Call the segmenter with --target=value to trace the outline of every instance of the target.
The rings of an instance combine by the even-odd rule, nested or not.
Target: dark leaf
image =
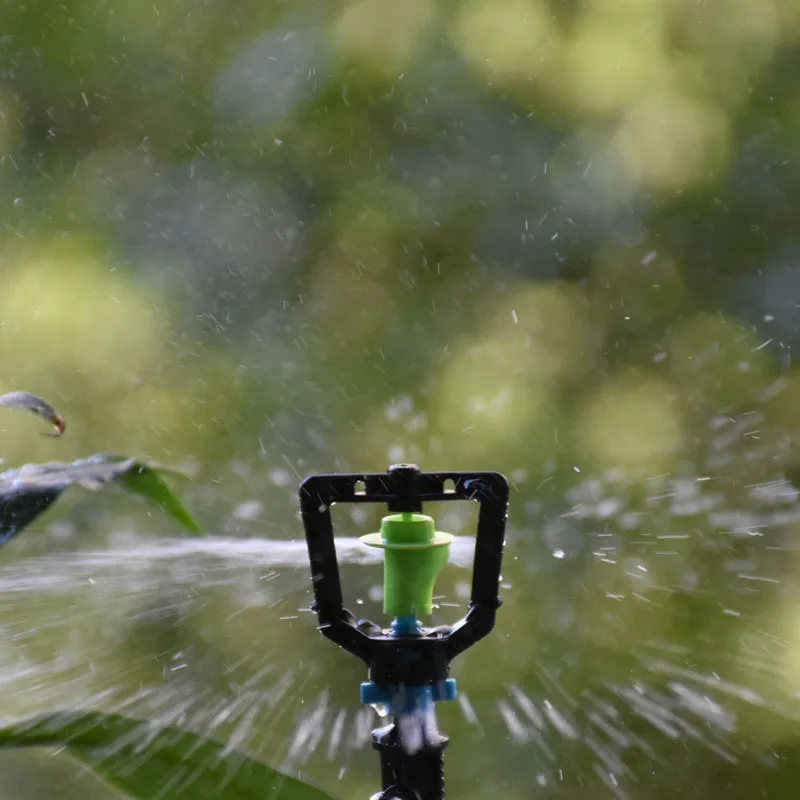
[[[206,800],[211,797],[229,800],[332,800],[331,796],[319,789],[275,770],[250,755],[232,749],[224,743],[174,727],[166,727],[117,715],[78,711],[49,713],[26,719],[0,728],[0,748],[39,747],[64,747],[70,755],[85,764],[110,784],[135,800],[151,800],[168,797],[178,800]]]
[[[53,503],[68,486],[77,485],[92,491],[97,491],[116,481],[129,491],[151,501],[188,531],[196,534],[200,532],[198,524],[154,468],[130,458],[106,454],[101,454],[70,463],[56,462],[23,466],[0,474],[0,544],[14,536]]]
[[[0,395],[0,406],[27,409],[53,424],[57,432],[43,435],[58,437],[64,433],[66,426],[65,420],[54,408],[41,398],[29,392],[23,391],[15,391]]]
[[[30,489],[23,486],[10,493],[0,492],[0,546],[15,535],[42,513],[59,497],[62,489],[43,489],[38,487]]]

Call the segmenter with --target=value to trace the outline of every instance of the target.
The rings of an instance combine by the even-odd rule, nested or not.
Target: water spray
[[[311,475],[300,486],[300,498],[315,599],[313,607],[323,635],[367,664],[369,681],[361,684],[361,700],[392,719],[391,723],[372,732],[372,746],[380,753],[382,790],[370,800],[444,800],[444,752],[449,740],[437,730],[434,711],[435,703],[456,698],[456,681],[448,676],[452,659],[491,632],[500,603],[499,590],[509,490],[506,478],[497,472],[423,472],[415,465],[394,465],[385,473]],[[368,620],[359,620],[344,607],[330,510],[335,503],[385,503],[389,509],[378,532],[360,537],[363,544],[384,550],[384,612],[394,618],[388,629]],[[423,513],[423,502],[478,501],[480,508],[475,543],[470,604],[467,614],[455,624],[429,628],[419,619],[432,613],[434,584],[448,557],[453,535],[436,531],[433,519]]]

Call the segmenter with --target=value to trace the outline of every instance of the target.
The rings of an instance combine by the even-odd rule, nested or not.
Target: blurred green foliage
[[[331,796],[315,787],[283,774],[242,752],[232,752],[226,743],[195,735],[179,728],[162,728],[155,732],[149,722],[116,715],[106,715],[93,712],[69,712],[41,715],[0,730],[0,743],[4,748],[61,747],[72,757],[103,777],[107,783],[135,800],[149,800],[158,795],[164,785],[173,784],[173,793],[188,800],[213,796],[223,791],[226,797],[244,799],[266,794],[273,800],[332,800]]]
[[[514,480],[506,598],[495,646],[481,645],[458,666],[460,685],[487,708],[518,683],[552,724],[548,703],[585,717],[594,734],[550,741],[532,722],[526,742],[511,744],[508,725],[481,715],[483,738],[454,709],[442,709],[453,791],[462,797],[596,794],[745,798],[769,781],[770,798],[793,797],[798,776],[796,574],[794,501],[763,495],[798,458],[800,377],[791,357],[797,343],[800,108],[800,5],[794,0],[573,0],[442,0],[319,2],[33,0],[0,5],[0,359],[0,391],[21,387],[50,398],[70,421],[70,436],[47,441],[4,417],[1,448],[9,463],[72,458],[97,450],[142,453],[163,462],[201,465],[201,478],[187,499],[209,529],[239,536],[300,537],[293,492],[301,476],[314,470],[380,469],[399,459],[437,468],[504,470]],[[198,567],[191,590],[165,568],[143,592],[73,591],[69,600],[18,594],[0,617],[19,637],[8,652],[36,663],[70,662],[37,675],[8,705],[9,714],[114,686],[133,693],[179,651],[190,666],[167,681],[207,708],[273,663],[277,676],[297,656],[308,675],[285,690],[286,716],[249,719],[267,761],[287,756],[287,737],[324,687],[352,709],[359,666],[321,644],[309,615],[279,622],[308,604],[307,587],[292,583],[273,596],[251,572],[217,585]],[[134,542],[171,529],[154,519],[147,529],[127,504],[98,515],[78,502],[52,522],[51,548],[99,546],[132,529]],[[360,751],[346,775],[322,757],[313,769],[342,797],[375,791],[374,754]],[[704,690],[737,720],[731,729],[676,690],[677,669],[727,682]],[[694,719],[692,732],[654,716],[635,697],[651,684]],[[604,702],[625,707],[626,747],[590,718]],[[442,510],[444,528],[467,533],[470,518]],[[373,579],[352,568],[353,598],[364,595]],[[454,568],[441,592],[456,597],[464,575]],[[357,532],[377,520],[357,518],[342,524]],[[33,788],[12,792],[15,800],[43,796]],[[22,543],[19,562],[42,545]],[[257,497],[260,513],[238,512]]]

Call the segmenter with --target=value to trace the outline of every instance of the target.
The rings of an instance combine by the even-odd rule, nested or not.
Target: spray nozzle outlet
[[[397,617],[410,617],[431,614],[433,603],[432,599],[435,582],[441,570],[448,561],[450,545],[454,537],[450,534],[435,531],[433,519],[427,515],[409,512],[385,516],[382,521],[381,530],[361,537],[361,542],[369,546],[384,549],[384,612]]]

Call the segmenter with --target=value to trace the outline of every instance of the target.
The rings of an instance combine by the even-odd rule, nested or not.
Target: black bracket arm
[[[430,672],[423,683],[440,681],[451,659],[488,634],[494,626],[496,612],[500,605],[499,590],[509,494],[508,480],[499,472],[422,472],[414,465],[394,465],[385,473],[311,475],[300,486],[300,505],[309,554],[316,611],[321,632],[329,639],[364,661],[375,674],[373,680],[390,678],[398,683],[425,678],[420,672]],[[385,662],[396,657],[400,640],[368,621],[358,622],[351,612],[344,608],[335,546],[331,507],[338,503],[385,503],[390,512],[422,512],[425,502],[474,501],[480,504],[474,556],[470,608],[464,618],[445,629],[436,629],[417,639],[416,646],[421,651],[431,649],[425,669],[414,669],[408,675]],[[363,483],[364,491],[356,492],[357,483]],[[449,481],[453,488],[444,489]]]

